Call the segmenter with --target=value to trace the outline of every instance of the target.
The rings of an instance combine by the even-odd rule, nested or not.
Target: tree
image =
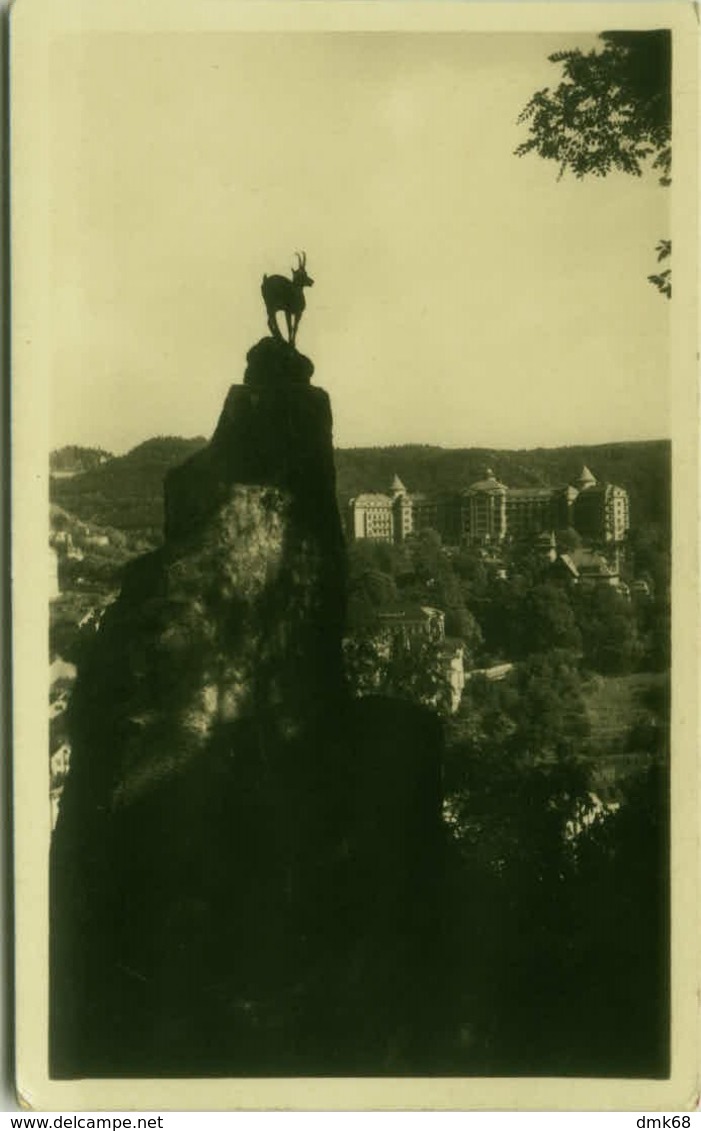
[[[550,563],[538,543],[538,536],[532,536],[524,539],[519,539],[506,548],[505,561],[509,575],[514,580],[519,579],[526,588],[530,589],[545,581]]]
[[[671,268],[668,268],[655,274],[648,276],[649,281],[653,283],[666,297],[671,298]],[[671,240],[660,240],[657,246],[658,262],[662,262],[671,255]]]
[[[519,116],[518,121],[529,125],[530,137],[516,148],[516,155],[521,156],[532,152],[558,163],[560,178],[568,169],[578,178],[590,175],[604,177],[614,169],[638,177],[648,162],[659,174],[661,184],[669,185],[671,172],[671,36],[668,29],[651,31],[609,32],[602,34],[603,48],[585,53],[578,49],[557,52],[549,57],[550,61],[562,65],[562,80],[557,87],[536,91]],[[668,269],[647,277],[667,297],[671,297],[671,274]],[[659,261],[666,259],[671,251],[671,241],[661,240],[657,247]]]
[[[671,579],[671,552],[669,531],[659,524],[642,523],[637,525],[628,533],[628,555],[632,562],[634,577],[647,580],[651,584],[653,595],[657,597],[664,597],[669,591]]]
[[[479,624],[473,614],[464,605],[457,605],[448,608],[446,612],[445,629],[448,636],[457,637],[464,643],[468,658],[473,659],[483,644],[483,635]]]
[[[475,675],[467,682],[458,714],[448,723],[445,789],[449,793],[461,790],[461,776],[474,759],[488,779],[512,762],[512,769],[568,761],[589,734],[589,723],[581,688],[581,679],[571,653],[555,650],[546,655],[534,656],[521,663],[502,681],[494,681]]]
[[[516,684],[521,702],[517,719],[518,727],[514,740],[520,751],[537,758],[556,756],[559,761],[576,753],[581,740],[589,736],[590,728],[581,689],[581,680],[571,652],[554,649],[546,654],[534,655],[516,669]]]
[[[465,593],[469,596],[484,596],[488,590],[489,577],[487,569],[479,551],[473,548],[463,546],[452,562],[455,572],[463,583]]]
[[[410,555],[414,571],[418,579],[424,582],[433,581],[445,571],[445,561],[441,549],[441,537],[439,533],[430,527],[411,535],[407,540],[406,547]]]
[[[393,604],[397,598],[397,590],[393,579],[390,575],[378,570],[367,569],[354,583],[351,592],[362,593],[375,608],[382,608]]]
[[[526,596],[523,609],[523,614],[521,650],[524,655],[547,652],[554,649],[566,650],[576,653],[581,650],[581,638],[567,593],[560,586],[544,583],[534,587]]]
[[[376,570],[396,578],[411,571],[412,567],[410,558],[403,544],[396,545],[391,543],[361,539],[352,542],[348,548],[349,578],[360,576],[365,570]]]
[[[406,700],[441,711],[447,709],[450,699],[450,689],[439,645],[427,639],[413,640],[410,645],[388,637],[387,633],[380,630],[372,635],[349,637],[344,643],[344,655],[347,680],[352,694],[358,697],[377,694]]]
[[[570,756],[577,735],[585,729],[581,723],[574,729],[572,712],[563,710],[566,701],[572,708],[582,704],[577,677],[563,656],[540,657],[497,683],[475,675],[468,681],[458,715],[447,724],[444,783],[455,895],[450,906],[454,943],[452,974],[457,1016],[469,1024],[472,1040],[469,1051],[484,1073],[532,1068],[544,1054],[533,1055],[543,1016],[548,1018],[545,1041],[550,1056],[573,1015],[560,1005],[569,982],[576,983],[577,972],[563,956],[569,933],[571,885],[575,860],[568,829],[575,815],[591,808],[586,766]],[[538,715],[545,708],[548,716],[547,734],[543,732]]]
[[[576,592],[575,610],[583,644],[584,661],[591,668],[603,674],[622,674],[635,670],[642,656],[642,648],[638,633],[634,608],[623,597],[612,588],[607,586],[590,589],[584,587]]]
[[[581,1023],[577,1031],[590,1048],[590,1072],[595,1075],[596,1061],[610,1070],[615,1063],[620,1074],[665,1075],[669,1072],[669,982],[669,777],[665,765],[655,764],[618,784],[620,808],[606,820],[585,825],[577,843],[578,872],[572,922],[573,933],[586,944],[578,947],[577,982],[570,1007]]]
[[[578,653],[581,649],[581,637],[567,593],[558,585],[546,582],[532,585],[520,575],[495,585],[491,600],[483,611],[484,627],[487,645],[493,653],[503,655],[510,659],[518,659],[556,649]]]
[[[361,540],[352,544],[348,557],[348,600],[347,619],[349,627],[354,630],[376,625],[377,611],[396,602],[398,596],[393,567],[401,568],[399,557],[393,554],[395,547]]]
[[[572,527],[568,527],[560,529],[556,533],[556,544],[559,553],[569,553],[580,548],[582,544],[581,538],[578,532]]]

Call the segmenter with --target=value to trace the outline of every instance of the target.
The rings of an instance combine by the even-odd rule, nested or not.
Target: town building
[[[486,471],[485,478],[474,483],[462,492],[461,523],[463,540],[470,544],[485,545],[504,542],[507,531],[507,500],[508,488],[497,480],[491,468]]]
[[[623,544],[630,525],[629,498],[625,487],[599,482],[585,465],[575,481],[560,487],[535,486],[511,488],[499,481],[490,467],[484,477],[462,490],[447,494],[411,494],[396,474],[389,493],[364,493],[350,500],[348,511],[348,530],[350,538],[400,543],[413,533],[429,527],[437,530],[447,545],[466,545],[497,548],[505,542],[572,527],[589,543],[612,549]]]
[[[465,648],[461,641],[447,638],[442,642],[440,649],[440,656],[449,699],[448,707],[450,714],[455,714],[460,706],[467,677],[464,665]]]
[[[381,631],[385,633],[395,641],[409,646],[413,641],[423,639],[436,643],[442,642],[445,637],[445,614],[442,610],[432,607],[398,603],[393,606],[379,611],[377,617]]]
[[[351,500],[349,505],[350,513],[349,531],[353,540],[366,539],[385,542],[400,543],[414,530],[412,501],[402,481],[395,474],[391,487],[391,494],[371,492],[362,494]]]
[[[377,612],[377,626],[372,635],[378,655],[382,661],[388,661],[401,650],[410,651],[425,642],[435,646],[437,658],[445,685],[443,692],[438,692],[431,703],[447,708],[450,713],[455,713],[459,707],[466,679],[464,663],[465,649],[462,640],[445,637],[445,612],[435,607],[398,602]],[[375,675],[370,677],[370,690],[375,693],[382,686],[379,669]]]
[[[553,576],[568,581],[573,584],[580,584],[584,586],[610,586],[618,589],[622,586],[618,565],[610,561],[602,554],[586,548],[577,548],[568,553],[559,554],[553,563]]]
[[[624,488],[606,483],[598,483],[588,468],[584,467],[578,483],[578,492],[572,506],[574,527],[582,537],[597,543],[615,544],[623,541],[630,525],[628,493]]]

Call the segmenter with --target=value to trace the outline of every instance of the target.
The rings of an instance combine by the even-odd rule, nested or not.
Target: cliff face
[[[271,738],[292,739],[315,722],[341,694],[340,634],[343,621],[344,577],[342,536],[334,497],[330,408],[324,391],[310,388],[257,392],[241,386],[232,387],[211,444],[167,476],[165,545],[128,566],[119,600],[108,610],[89,665],[80,674],[72,707],[74,764],[81,767],[84,749],[102,749],[103,774],[109,772],[109,807],[128,802],[198,757],[229,726],[256,719]]]
[[[52,1071],[58,1075],[229,1074],[321,1070],[328,1063],[353,1066],[349,1048],[338,1064],[324,1047],[334,1026],[348,1033],[349,1002],[359,995],[352,978],[383,981],[377,961],[366,978],[368,937],[387,938],[386,909],[377,917],[378,879],[394,851],[401,854],[381,880],[393,906],[417,846],[406,842],[410,828],[419,836],[418,872],[431,857],[440,800],[435,755],[440,740],[432,717],[397,705],[360,710],[344,696],[341,650],[345,588],[343,540],[336,505],[329,400],[323,390],[309,386],[312,363],[267,338],[251,351],[244,385],[231,387],[211,443],[166,477],[164,547],[133,562],[79,673],[70,710],[72,760],[52,849]],[[410,768],[399,820],[391,812],[398,739]],[[390,834],[391,848],[379,846],[376,819]],[[396,905],[392,931],[406,913]]]

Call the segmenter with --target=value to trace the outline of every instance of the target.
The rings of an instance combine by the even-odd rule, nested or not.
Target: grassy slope
[[[650,711],[642,701],[642,696],[652,687],[662,687],[667,677],[666,673],[649,673],[645,672],[614,676],[597,676],[592,678],[583,689],[586,709],[590,721],[592,744],[605,749],[622,742],[633,726],[649,719]]]

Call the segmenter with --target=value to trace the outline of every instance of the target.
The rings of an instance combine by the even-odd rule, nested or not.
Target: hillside
[[[101,465],[113,458],[112,454],[100,448],[88,448],[75,445],[68,445],[50,452],[50,469],[53,474],[69,476],[85,472]]]
[[[631,519],[634,527],[653,522],[667,529],[670,515],[670,442],[662,440],[528,450],[454,449],[415,445],[379,448],[338,449],[335,454],[337,474],[337,496],[343,513],[347,499],[364,490],[387,490],[394,474],[399,474],[409,491],[437,492],[462,489],[483,476],[486,467],[492,467],[496,475],[509,486],[565,484],[575,478],[585,462],[600,480],[607,480],[628,488],[631,502]],[[162,483],[166,472],[205,445],[204,438],[159,437],[144,442],[128,453],[69,479],[51,479],[51,498],[84,521],[105,525],[159,539],[162,527]]]
[[[123,456],[115,458],[80,475],[67,479],[52,479],[50,489],[51,499],[84,521],[140,534],[150,539],[160,540],[162,528],[162,485],[165,474],[172,467],[182,462],[206,443],[204,438],[157,437],[142,443]]]
[[[394,474],[398,474],[410,492],[436,492],[460,490],[484,476],[486,468],[491,467],[498,478],[508,486],[558,486],[573,481],[585,463],[599,480],[613,482],[626,488],[629,492],[632,524],[658,523],[668,527],[670,514],[671,446],[670,441],[660,440],[597,445],[519,450],[500,450],[479,448],[453,449],[414,445],[384,448],[360,448],[340,450],[336,453],[339,499],[343,501],[365,490],[387,491]]]
[[[594,748],[616,754],[620,750],[636,751],[635,743],[643,727],[653,727],[660,712],[660,706],[664,704],[663,714],[666,718],[667,708],[665,699],[669,694],[669,675],[665,672],[638,672],[625,674],[591,677],[584,689],[584,702],[591,729],[591,741]]]

